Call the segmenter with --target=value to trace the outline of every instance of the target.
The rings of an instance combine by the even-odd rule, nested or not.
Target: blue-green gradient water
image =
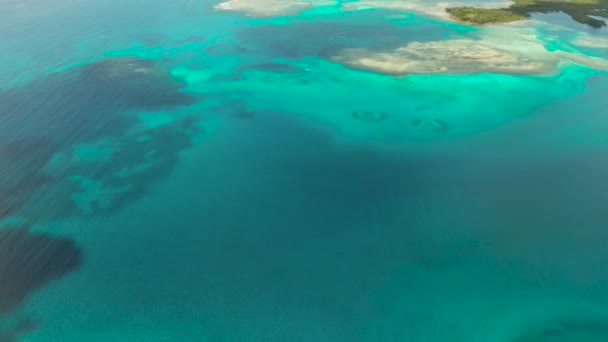
[[[269,341],[608,342],[608,73],[577,63],[563,63],[555,73],[533,76],[486,73],[392,76],[348,68],[325,57],[343,46],[389,51],[413,41],[474,39],[495,28],[466,26],[422,13],[374,8],[346,12],[337,4],[263,19],[214,9],[215,1],[102,0],[0,1],[0,128],[0,341]],[[608,29],[592,29],[559,15],[544,15],[520,24],[550,51],[561,50],[605,60],[608,47],[578,47],[572,43],[579,35],[608,39]]]

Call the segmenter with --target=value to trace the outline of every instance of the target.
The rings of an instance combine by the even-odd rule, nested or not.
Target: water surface
[[[470,27],[422,11],[376,8],[348,12],[336,4],[266,18],[216,10],[214,1],[58,1],[54,3],[4,0],[0,23],[0,341],[481,341],[485,342],[608,341],[608,253],[606,249],[608,146],[608,78],[598,62],[608,58],[608,46],[577,45],[576,38],[608,39],[607,29],[591,29],[560,15],[541,15],[515,26]],[[487,43],[512,29],[549,52],[575,53],[579,59],[560,59],[554,72],[538,75],[478,73],[393,76],[350,68],[329,58],[338,50],[351,47],[382,53],[413,43],[472,38]]]

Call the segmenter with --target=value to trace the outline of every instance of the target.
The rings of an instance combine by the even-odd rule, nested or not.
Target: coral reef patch
[[[28,228],[13,228],[0,230],[0,280],[0,315],[5,315],[16,309],[35,290],[54,280],[59,278],[79,268],[83,260],[82,251],[74,242],[68,239],[44,234],[32,233]]]
[[[553,326],[549,326],[536,329],[532,329],[521,336],[513,340],[513,342],[559,342],[574,341],[597,342],[608,340],[608,322],[599,320],[595,321],[579,320],[572,320],[570,321],[561,321]]]
[[[352,114],[353,117],[359,120],[370,122],[380,122],[385,120],[388,116],[388,114],[384,112],[366,111],[353,111]]]

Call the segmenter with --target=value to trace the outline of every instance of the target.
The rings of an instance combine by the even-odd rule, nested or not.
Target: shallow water
[[[64,0],[55,2],[0,0],[10,10],[0,13],[0,315],[0,341],[481,341],[485,342],[608,341],[608,253],[606,249],[608,146],[608,77],[606,71],[571,62],[560,63],[554,73],[533,76],[486,73],[392,76],[351,69],[327,58],[342,47],[389,51],[414,41],[474,39],[514,27],[469,27],[421,12],[380,9],[349,11],[331,5],[269,19],[213,10],[214,1],[135,1]],[[591,29],[560,15],[541,15],[515,26],[552,51],[565,51],[606,60],[608,47],[576,45],[577,36],[608,39],[607,29]]]

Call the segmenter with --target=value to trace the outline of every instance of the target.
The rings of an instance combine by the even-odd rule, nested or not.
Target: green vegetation
[[[488,9],[469,7],[457,7],[455,8],[448,8],[447,10],[451,15],[460,20],[476,24],[499,23],[510,22],[519,20],[525,18],[525,16],[520,15],[508,9],[503,8],[499,9]]]
[[[470,7],[456,7],[446,9],[450,14],[461,21],[477,24],[500,23],[516,21],[528,17],[533,13],[541,13],[562,12],[567,14],[576,21],[597,28],[606,26],[606,22],[598,17],[604,18],[608,18],[608,0],[514,0],[513,4],[507,8],[489,9]]]

